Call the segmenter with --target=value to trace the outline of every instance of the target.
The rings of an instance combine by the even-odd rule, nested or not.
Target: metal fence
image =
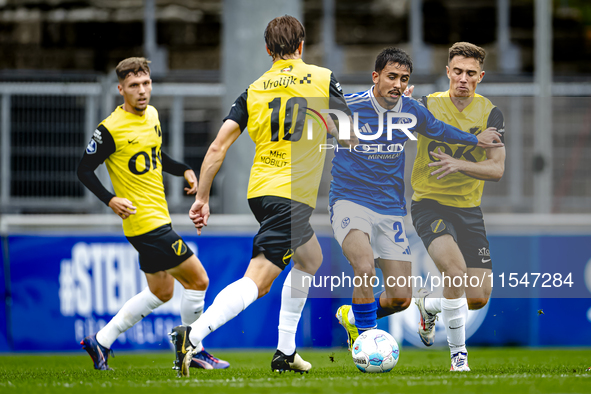
[[[114,82],[103,83],[0,83],[0,213],[101,213],[108,209],[86,190],[78,181],[75,173],[78,161],[97,124],[122,102]],[[591,84],[562,83],[553,85],[552,112],[552,195],[548,196],[555,213],[591,213],[591,178],[588,174],[587,159],[591,158]],[[477,92],[488,97],[504,112],[507,128],[507,155],[505,176],[500,183],[487,182],[482,208],[494,212],[533,212],[535,162],[534,145],[536,134],[534,118],[537,90],[535,84],[525,83],[508,84],[490,83],[480,85]],[[161,83],[154,86],[152,103],[159,111],[164,134],[163,149],[173,157],[182,160],[198,170],[209,144],[215,135],[226,109],[221,108],[222,84],[185,84]],[[182,178],[164,177],[171,212],[184,212],[190,204],[190,197],[183,197]],[[325,176],[320,191],[318,209],[326,208],[329,176]],[[448,87],[426,84],[415,87],[415,97]],[[407,143],[407,180],[409,180],[416,146]],[[345,92],[365,90],[367,85],[344,85]],[[98,169],[99,178],[108,186],[109,182],[105,167]],[[214,185],[212,205],[219,204],[219,192]],[[407,183],[407,201],[412,193],[409,181]]]
[[[1,104],[0,123],[0,166],[1,170],[0,193],[0,211],[4,213],[11,212],[100,212],[106,209],[76,178],[76,169],[85,147],[97,125],[122,101],[115,84],[87,83],[0,83]],[[205,154],[211,133],[220,123],[220,99],[224,88],[218,84],[169,84],[160,84],[154,89],[151,104],[158,108],[160,120],[163,127],[163,149],[172,156],[181,160],[198,169]],[[183,196],[183,179],[165,176],[165,184],[171,207],[180,206]],[[105,166],[99,166],[98,176],[104,184],[111,186]]]

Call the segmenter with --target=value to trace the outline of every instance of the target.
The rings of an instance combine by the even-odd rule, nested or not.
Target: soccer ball
[[[398,361],[399,357],[399,348],[395,339],[388,333],[382,330],[374,329],[363,332],[355,341],[352,348],[352,355],[354,363],[360,371],[368,373],[377,373],[388,372],[394,368]]]

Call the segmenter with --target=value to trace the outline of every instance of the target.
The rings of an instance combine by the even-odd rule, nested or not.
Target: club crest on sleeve
[[[87,147],[86,148],[86,153],[89,154],[94,154],[97,150],[97,144],[95,140],[93,139],[91,139]]]

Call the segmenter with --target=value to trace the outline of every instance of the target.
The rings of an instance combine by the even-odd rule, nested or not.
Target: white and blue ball
[[[363,332],[355,341],[352,348],[352,355],[354,363],[360,371],[368,373],[379,373],[391,371],[397,363],[399,358],[399,348],[395,339],[388,333],[382,330],[374,329]]]

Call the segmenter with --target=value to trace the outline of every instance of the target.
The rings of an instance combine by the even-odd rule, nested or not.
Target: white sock
[[[348,319],[351,324],[355,324],[355,317],[353,311],[353,309],[351,308],[348,313]]]
[[[244,277],[224,288],[216,297],[213,303],[202,315],[198,320],[191,324],[192,330],[189,337],[192,344],[199,344],[205,337],[228,321],[232,319],[245,309],[258,298],[258,287],[251,278]]]
[[[425,300],[425,308],[428,313],[433,314],[437,314],[441,312],[442,308],[441,304],[442,300],[441,298],[432,298],[426,297]]]
[[[465,324],[468,311],[466,298],[462,296],[461,298],[455,299],[441,299],[442,319],[446,329],[447,337],[451,355],[460,352],[466,352],[465,337]]]
[[[285,280],[283,288],[278,330],[278,344],[277,349],[287,355],[292,355],[295,351],[296,347],[295,340],[296,333],[301,314],[306,302],[309,290],[309,285],[313,276],[305,272],[292,268]],[[310,281],[303,281],[304,277],[309,277]]]
[[[147,286],[144,290],[127,301],[120,310],[106,326],[98,332],[96,336],[99,343],[106,348],[110,348],[119,335],[125,332],[143,318],[148,315],[156,308],[165,303],[156,297]]]
[[[190,325],[196,321],[201,315],[203,311],[206,291],[183,289],[180,307],[180,313],[183,326],[184,325]],[[202,343],[199,343],[194,346],[198,349],[203,349]]]

